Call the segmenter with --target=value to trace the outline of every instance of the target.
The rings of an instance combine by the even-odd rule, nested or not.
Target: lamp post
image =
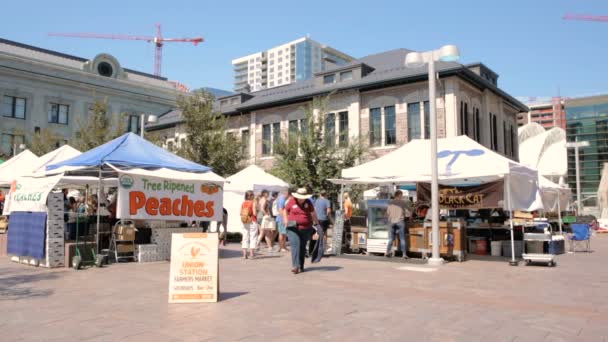
[[[17,155],[17,145],[19,149],[19,151],[23,151],[26,147],[26,145],[22,143],[18,145],[16,143],[14,144],[13,145],[13,156]]]
[[[580,215],[582,211],[581,191],[580,188],[579,155],[579,148],[583,147],[587,147],[590,145],[588,141],[578,141],[574,142],[565,143],[567,148],[574,148],[575,154],[575,163],[576,183],[577,205],[577,214]]]
[[[143,114],[140,114],[141,125],[140,134],[141,138],[144,138],[144,130],[145,120],[146,114],[142,113]],[[147,121],[149,123],[156,123],[157,121],[157,116],[155,115],[150,114],[149,116],[148,114]]]
[[[435,61],[442,61],[449,62],[458,60],[460,56],[459,49],[453,45],[445,45],[439,49],[425,52],[411,52],[407,54],[405,61],[405,66],[409,68],[419,68],[427,64],[428,68],[430,123],[431,157],[431,171],[432,175],[431,188],[432,229],[432,255],[428,262],[429,265],[442,265],[444,260],[440,257],[439,248],[440,239],[439,236],[439,209],[438,186],[438,170],[437,147],[437,129],[436,106],[436,82]]]

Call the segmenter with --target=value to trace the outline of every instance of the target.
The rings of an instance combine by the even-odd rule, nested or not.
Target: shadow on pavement
[[[242,255],[242,251],[238,250],[224,249],[220,249],[219,252],[219,257],[223,259],[234,258],[240,258]]]
[[[11,275],[9,269],[0,269],[0,301],[5,300],[16,300],[24,298],[50,296],[54,291],[47,289],[37,289],[31,286],[27,284],[47,280],[57,279],[59,275],[58,273],[48,273],[22,274],[17,274]]]
[[[311,267],[304,268],[306,272],[311,271],[329,272],[338,271],[342,269],[344,267],[336,266],[311,266]]]
[[[254,260],[269,259],[277,258],[281,258],[281,255],[259,255],[259,254],[255,256]]]
[[[230,299],[242,296],[247,294],[250,292],[220,292],[219,296],[219,300],[222,301],[230,300]]]

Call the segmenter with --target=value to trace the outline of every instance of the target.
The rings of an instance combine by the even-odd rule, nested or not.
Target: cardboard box
[[[129,243],[130,244],[118,244],[116,247],[116,249],[118,253],[131,253],[135,251],[135,247],[134,245]]]

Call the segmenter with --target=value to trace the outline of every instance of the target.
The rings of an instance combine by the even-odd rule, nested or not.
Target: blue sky
[[[179,80],[192,88],[207,86],[232,90],[231,59],[255,52],[310,34],[312,38],[357,57],[402,47],[417,50],[433,49],[449,43],[460,46],[463,63],[481,61],[500,74],[499,86],[514,96],[554,96],[559,92],[564,97],[608,92],[607,45],[608,22],[565,21],[561,19],[566,12],[608,15],[608,0],[546,0],[382,1],[273,1],[125,1],[104,0],[97,1],[11,1],[3,4],[0,37],[83,57],[90,58],[101,52],[113,54],[125,67],[153,73],[154,46],[144,42],[47,37],[47,32],[87,32],[153,35],[155,22],[162,23],[165,37],[202,36],[207,40],[197,47],[182,43],[164,45],[163,75],[172,80]]]

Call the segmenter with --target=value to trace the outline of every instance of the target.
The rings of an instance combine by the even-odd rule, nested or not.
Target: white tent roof
[[[264,188],[268,190],[278,191],[279,190],[288,188],[289,184],[279,178],[272,175],[255,165],[251,165],[243,170],[225,179],[230,183],[226,185],[226,189],[237,189],[245,191]]]
[[[546,176],[565,176],[567,173],[567,158],[566,135],[563,129],[556,127],[549,130],[545,130],[536,123],[532,123],[520,128],[520,135],[526,135],[536,134],[531,136],[527,136],[525,140],[519,142],[519,159],[521,164],[537,169],[540,174]],[[536,128],[539,131],[533,132]]]
[[[24,170],[26,170],[25,174],[34,167],[39,159],[36,155],[27,149],[1,164],[0,165],[0,185],[9,185],[19,176],[24,174]]]
[[[466,136],[458,136],[438,140],[438,163],[439,181],[443,184],[479,184],[499,180],[508,175],[510,187],[505,186],[505,198],[510,193],[510,202],[512,210],[536,210],[543,206],[537,203],[538,195],[538,172],[511,160],[489,149]],[[431,163],[430,140],[424,140],[416,139],[392,152],[375,160],[347,169],[342,170],[342,177],[346,179],[355,180],[359,178],[373,178],[379,180],[373,183],[386,183],[405,184],[415,182],[431,182]]]
[[[516,173],[527,175],[536,179],[536,171],[511,160],[489,149],[466,136],[438,139],[438,163],[439,179],[442,184],[458,183],[463,184],[477,184],[497,180],[507,175]],[[415,139],[392,152],[375,160],[347,169],[342,170],[342,177],[346,179],[373,178],[387,182],[401,183],[424,182],[430,182],[431,176],[430,140]]]
[[[38,160],[34,166],[32,172],[34,173],[45,172],[45,166],[67,160],[81,154],[81,152],[71,146],[66,144],[38,158]]]

